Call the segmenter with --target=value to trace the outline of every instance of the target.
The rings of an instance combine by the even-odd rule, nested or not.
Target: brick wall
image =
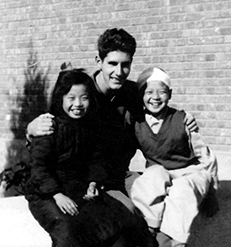
[[[26,123],[46,109],[43,96],[48,97],[55,80],[61,63],[68,60],[76,67],[84,67],[91,71],[95,69],[96,42],[98,37],[105,29],[115,27],[122,27],[133,35],[137,40],[138,46],[134,61],[130,78],[135,79],[142,70],[150,66],[159,66],[166,70],[172,78],[173,92],[172,105],[178,108],[183,108],[195,115],[202,133],[211,147],[217,152],[229,154],[231,150],[231,44],[231,0],[154,0],[148,1],[128,0],[124,1],[120,0],[51,0],[0,0],[0,108],[0,137],[8,152],[1,150],[1,159],[17,156],[18,146],[11,140],[22,139]]]

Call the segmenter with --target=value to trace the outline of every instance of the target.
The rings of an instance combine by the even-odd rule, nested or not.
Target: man
[[[96,61],[99,69],[93,75],[96,91],[96,96],[98,103],[98,107],[97,114],[100,120],[100,134],[98,138],[98,144],[107,161],[107,165],[106,169],[108,173],[108,177],[107,190],[115,192],[111,195],[125,204],[130,210],[134,210],[129,199],[114,191],[121,191],[125,194],[129,194],[129,182],[126,190],[125,181],[132,181],[131,177],[127,174],[130,162],[136,151],[136,140],[133,131],[125,119],[126,112],[129,111],[133,116],[138,118],[142,112],[142,104],[138,96],[138,92],[136,87],[136,83],[127,79],[130,73],[132,61],[136,48],[136,41],[126,30],[113,28],[105,31],[98,39],[98,55]],[[27,130],[28,136],[34,136],[52,134],[52,117],[49,113],[38,117],[29,124]],[[190,117],[187,122],[194,128],[196,124],[194,119]]]
[[[122,187],[124,182],[123,180],[131,159],[134,155],[136,150],[136,143],[132,131],[124,121],[126,112],[129,111],[134,116],[138,117],[142,112],[142,104],[138,96],[135,82],[128,80],[127,79],[130,73],[131,66],[136,47],[136,42],[134,38],[124,30],[113,28],[105,31],[98,39],[98,55],[96,58],[99,70],[94,73],[93,77],[95,82],[96,92],[96,97],[98,101],[98,115],[101,121],[102,131],[99,141],[103,149],[106,156],[111,164],[111,174]],[[46,114],[38,117],[29,124],[27,130],[28,136],[48,135],[53,133],[52,124],[52,115]],[[196,125],[194,120],[191,116],[187,123],[192,125],[191,130]],[[117,166],[118,170],[118,174],[116,174],[114,170]],[[118,181],[118,175],[120,179]]]

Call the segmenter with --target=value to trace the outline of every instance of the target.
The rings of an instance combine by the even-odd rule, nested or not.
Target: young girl
[[[101,187],[106,176],[102,167],[103,160],[100,158],[95,149],[97,122],[94,115],[97,105],[94,99],[93,84],[92,79],[80,69],[60,72],[52,97],[50,112],[55,116],[54,120],[55,126],[54,134],[41,137],[35,137],[32,142],[31,149],[31,163],[30,161],[31,172],[26,189],[26,197],[29,202],[29,207],[34,217],[40,224],[50,235],[53,242],[53,246],[60,247],[93,246],[109,246],[116,242],[119,237],[122,230],[122,224],[119,216],[115,213],[118,202],[101,193]],[[109,206],[113,200],[113,209]]]
[[[134,123],[136,135],[143,153],[146,159],[146,168],[143,174],[135,180],[131,192],[131,197],[134,203],[143,213],[151,231],[159,231],[163,233],[171,239],[171,246],[185,247],[189,238],[191,223],[198,213],[198,207],[207,194],[211,185],[217,190],[217,166],[216,159],[211,150],[207,147],[199,133],[188,131],[184,123],[185,112],[170,108],[168,105],[172,93],[169,76],[162,70],[158,68],[150,68],[141,73],[138,79],[138,86],[140,94],[143,100],[144,108],[143,118]]]

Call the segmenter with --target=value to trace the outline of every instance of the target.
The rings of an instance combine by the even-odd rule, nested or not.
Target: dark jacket
[[[111,189],[118,189],[124,192],[124,182],[126,171],[128,171],[130,162],[136,151],[138,145],[134,133],[134,131],[126,121],[125,116],[127,112],[128,112],[137,117],[142,114],[142,104],[139,98],[136,83],[129,80],[125,81],[123,85],[116,93],[113,99],[110,98],[103,94],[97,84],[95,78],[99,72],[98,71],[94,74],[93,78],[95,82],[96,96],[98,104],[97,115],[100,122],[100,130],[97,142],[106,160],[107,167],[105,168],[108,176],[108,187]]]
[[[55,130],[53,135],[38,137],[33,138],[31,149],[31,163],[30,161],[31,174],[26,187],[26,197],[30,200],[37,196],[43,198],[50,198],[55,194],[61,192],[67,195],[70,193],[70,186],[72,187],[74,183],[80,183],[85,185],[83,189],[82,193],[86,192],[89,182],[94,181],[101,183],[106,178],[106,174],[101,163],[103,160],[97,151],[95,146],[98,124],[94,118],[90,119],[84,119],[74,120],[66,116],[55,118]]]
[[[83,199],[90,181],[95,181],[99,183],[107,184],[111,177],[107,177],[104,168],[108,173],[109,169],[103,158],[97,151],[96,145],[98,136],[97,130],[99,125],[97,119],[88,119],[79,121],[71,121],[64,118],[55,118],[55,131],[53,135],[34,138],[32,143],[31,152],[31,175],[27,184],[26,197],[29,202],[29,207],[34,217],[39,223],[50,235],[55,246],[75,246],[90,247],[111,246],[122,234],[128,243],[142,243],[142,246],[147,246],[146,242],[148,241],[149,233],[145,222],[141,215],[130,211],[126,206],[118,200],[101,191],[100,196],[93,200],[88,201]],[[72,216],[61,212],[52,197],[59,192],[61,192],[76,202],[78,206],[79,214]],[[120,167],[116,167],[110,172],[116,171]]]

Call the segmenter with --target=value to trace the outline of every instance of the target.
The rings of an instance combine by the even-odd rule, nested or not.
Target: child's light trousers
[[[167,170],[162,166],[158,165],[154,165],[146,169],[143,174],[134,181],[131,191],[131,198],[134,203],[142,212],[149,226],[155,228],[160,228],[160,231],[174,239],[182,243],[187,243],[192,222],[198,213],[198,207],[207,193],[212,179],[211,174],[200,164],[198,165],[192,165],[188,167],[174,170]]]

